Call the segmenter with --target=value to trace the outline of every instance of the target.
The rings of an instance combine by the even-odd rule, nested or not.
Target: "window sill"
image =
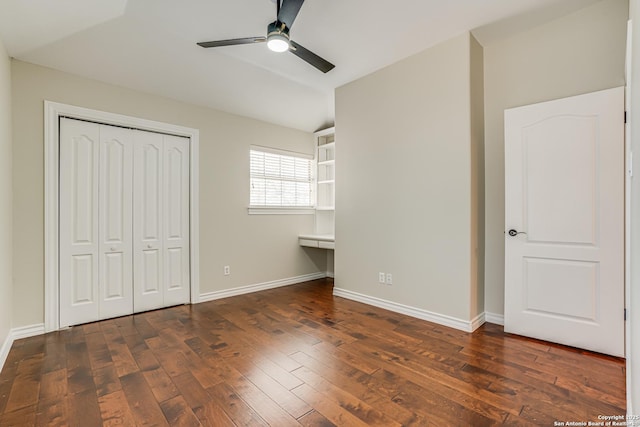
[[[254,206],[252,207],[248,207],[248,214],[251,215],[309,215],[315,213],[315,209],[310,207],[303,207],[305,208],[297,207],[258,207]]]

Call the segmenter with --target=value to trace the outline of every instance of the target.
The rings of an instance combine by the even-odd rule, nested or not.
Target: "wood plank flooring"
[[[625,361],[542,342],[504,334],[502,327],[486,323],[474,335],[332,296],[332,282],[327,279],[190,306],[180,306],[81,326],[15,342],[0,376],[0,426],[110,426],[114,425],[197,426],[421,426],[554,425],[554,421],[598,421],[598,416],[625,414]]]

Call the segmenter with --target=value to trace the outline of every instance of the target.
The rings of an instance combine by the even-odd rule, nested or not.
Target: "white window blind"
[[[250,151],[250,207],[301,207],[308,208],[313,206],[312,189],[312,159],[301,154],[297,155],[293,153],[283,155],[275,150],[259,147],[252,147]]]

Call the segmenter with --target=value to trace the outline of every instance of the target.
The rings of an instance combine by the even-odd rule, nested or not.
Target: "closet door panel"
[[[159,295],[160,297],[162,293],[162,289],[160,285],[161,275],[161,262],[160,258],[161,254],[157,249],[142,249],[142,265],[140,266],[142,277],[140,285],[141,285],[142,296]]]
[[[100,125],[100,259],[99,263],[101,300],[100,305],[100,318],[104,319],[133,313],[132,226],[132,131],[129,129]]]
[[[64,327],[189,302],[190,298],[189,221],[189,139],[63,118],[60,123],[60,326]]]
[[[182,248],[168,248],[167,251],[167,291],[170,292],[178,291],[180,289],[184,288],[184,281],[182,273],[184,264],[183,260],[184,256]]]
[[[65,327],[71,325],[99,320],[99,286],[98,282],[99,242],[98,214],[99,198],[99,125],[70,119],[62,118],[60,122],[60,186],[59,201],[60,229],[59,280],[60,326]]]
[[[142,167],[139,171],[141,180],[140,193],[142,205],[142,209],[141,213],[144,220],[141,225],[142,238],[148,242],[152,241],[159,242],[161,238],[162,205],[161,182],[163,165],[162,158],[162,143],[160,135],[150,134],[152,135],[145,135],[149,141],[144,143],[141,154],[141,162],[137,166]]]
[[[166,306],[190,302],[189,229],[189,138],[165,135],[164,139],[165,161],[165,227],[164,258],[165,262],[164,291],[164,300]]]
[[[70,300],[72,308],[82,309],[83,313],[86,309],[88,313],[88,319],[96,319],[97,317],[92,306],[96,304],[95,297],[95,270],[96,258],[94,254],[75,254],[71,256],[71,290]]]
[[[163,267],[163,218],[164,196],[163,192],[164,162],[163,135],[144,131],[134,131],[134,155],[133,162],[134,200],[133,219],[134,241],[134,311],[138,312],[158,308],[164,306],[163,289],[164,274]]]
[[[104,284],[103,293],[103,301],[109,302],[117,300],[121,300],[126,298],[127,294],[131,294],[126,285],[127,279],[125,271],[126,258],[120,253],[105,253],[102,257],[100,265],[101,275],[101,279]],[[131,314],[133,309],[132,305],[131,308],[126,310],[121,314],[115,314],[115,316],[120,315]],[[106,318],[103,314],[105,310],[101,306],[101,318]]]

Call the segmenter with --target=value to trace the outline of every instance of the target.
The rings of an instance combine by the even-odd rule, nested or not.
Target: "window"
[[[252,146],[250,150],[250,213],[261,213],[257,211],[264,208],[284,208],[299,214],[299,210],[312,209],[314,205],[312,191],[313,185],[312,156],[262,147]],[[257,208],[254,212],[251,208]]]

